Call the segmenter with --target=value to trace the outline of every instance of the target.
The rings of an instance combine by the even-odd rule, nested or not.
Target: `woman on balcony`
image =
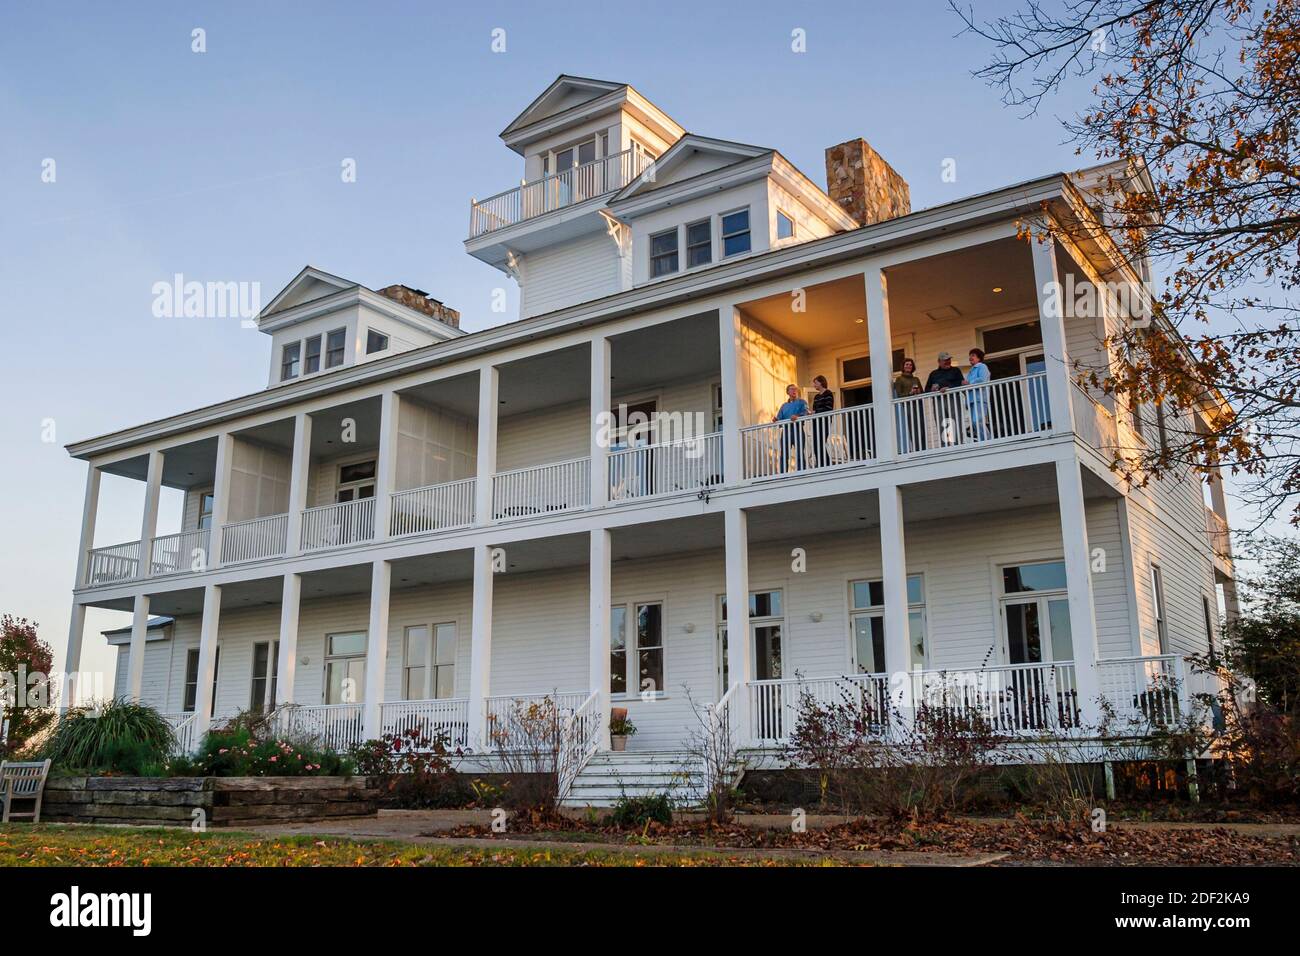
[[[831,423],[829,418],[820,418],[813,421],[813,441],[816,467],[825,467],[831,464],[827,444]],[[834,411],[834,394],[829,388],[827,377],[819,374],[812,379],[815,392],[812,405],[813,415]]]
[[[924,435],[923,408],[920,402],[909,402],[896,408],[899,451],[900,455],[925,448]],[[906,356],[901,363],[901,373],[893,380],[892,393],[895,400],[904,399],[922,392],[922,384],[916,373],[916,362]]]
[[[967,396],[972,440],[977,443],[988,441],[991,436],[988,423],[988,398],[985,389],[972,389]],[[988,367],[984,362],[985,351],[974,347],[969,353],[971,367],[966,379],[968,385],[973,386],[986,384],[992,379]]]

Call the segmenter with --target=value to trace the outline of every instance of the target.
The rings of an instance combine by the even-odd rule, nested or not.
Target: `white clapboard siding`
[[[622,287],[622,265],[616,246],[603,231],[525,254],[522,261],[523,279],[520,283],[520,317],[525,318],[546,313],[575,303],[589,301],[619,292]]]

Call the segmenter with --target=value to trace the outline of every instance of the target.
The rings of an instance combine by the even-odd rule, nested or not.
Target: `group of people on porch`
[[[811,406],[796,384],[786,386],[786,400],[772,418],[772,423],[787,423],[780,431],[780,470],[804,470],[808,465],[805,444],[805,428],[797,421],[810,417],[813,467],[826,467],[836,458],[852,462],[869,456],[870,444],[866,434],[865,420],[844,422],[841,428],[833,430],[828,413],[835,410],[835,396],[825,375],[818,374],[812,379],[813,395]],[[983,349],[973,348],[969,351],[970,369],[965,375],[953,363],[951,352],[938,352],[936,368],[930,372],[923,386],[917,374],[915,360],[905,356],[892,383],[892,395],[895,400],[907,399],[925,393],[943,393],[953,389],[984,384],[992,380]],[[919,402],[897,407],[899,453],[924,450],[927,441],[923,409]],[[990,436],[988,421],[988,399],[979,389],[973,389],[964,395],[973,441],[986,441]],[[842,439],[844,447],[833,451],[832,444]]]

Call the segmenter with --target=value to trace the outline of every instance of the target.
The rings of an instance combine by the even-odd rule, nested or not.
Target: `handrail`
[[[566,721],[560,743],[561,751],[557,758],[558,795],[561,799],[567,796],[579,774],[599,746],[603,713],[601,690],[596,690],[591,693]]]

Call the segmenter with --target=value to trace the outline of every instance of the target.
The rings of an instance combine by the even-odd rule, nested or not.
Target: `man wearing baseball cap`
[[[944,391],[951,388],[961,387],[965,382],[960,370],[952,365],[952,355],[946,351],[942,351],[937,355],[938,367],[930,373],[927,379],[925,391],[930,392]]]

